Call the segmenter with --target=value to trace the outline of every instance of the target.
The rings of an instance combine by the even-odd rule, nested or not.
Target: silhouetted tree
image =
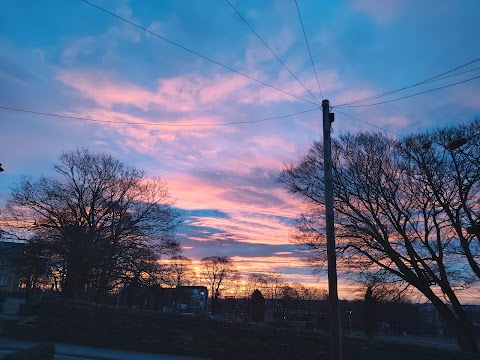
[[[20,273],[22,286],[27,292],[31,290],[35,289],[48,282],[48,278],[50,274],[49,259],[42,254],[43,249],[32,244],[30,246],[26,246],[18,257],[17,264],[17,269]]]
[[[375,306],[376,300],[373,294],[373,285],[368,285],[365,292],[363,308],[363,329],[365,333],[369,339],[373,339],[374,332],[376,323],[376,315]]]
[[[169,259],[163,270],[163,282],[170,286],[175,287],[182,286],[186,286],[194,284],[196,280],[196,275],[195,271],[193,267],[192,260],[184,256],[178,255],[179,256],[174,256]]]
[[[299,306],[300,296],[296,289],[289,284],[284,284],[280,290],[281,296],[281,305],[283,313],[290,312],[297,312]]]
[[[304,314],[313,310],[313,302],[328,299],[328,293],[324,290],[303,285],[299,283],[286,283],[280,289],[280,294],[281,304],[283,312],[288,311],[297,313],[300,311]]]
[[[206,257],[201,259],[202,270],[201,275],[206,282],[211,296],[211,308],[212,314],[215,314],[218,299],[225,290],[229,287],[230,283],[240,276],[232,259],[228,257],[210,256],[212,257]]]
[[[109,155],[93,153],[83,149],[63,153],[54,167],[55,177],[42,177],[37,180],[25,177],[13,187],[11,196],[3,213],[3,219],[10,232],[26,238],[32,238],[31,243],[43,249],[44,254],[55,259],[59,266],[62,293],[67,297],[76,298],[88,293],[88,297],[97,299],[113,288],[132,279],[136,281],[151,279],[158,270],[157,260],[161,255],[175,253],[179,246],[174,240],[174,232],[178,224],[178,214],[173,208],[165,183],[158,178],[147,179],[143,171],[126,165]]]
[[[267,273],[254,273],[249,275],[245,284],[246,292],[248,294],[250,294],[256,289],[260,290],[264,294],[266,298],[271,300],[275,300],[280,298],[280,288],[284,285],[284,281],[280,274],[273,272]]]
[[[260,290],[256,289],[257,290],[254,290],[251,296],[251,315],[252,321],[257,322],[263,322],[265,317],[265,299],[262,294]]]
[[[476,277],[480,280],[480,209],[478,205],[478,200],[480,193],[480,118],[468,124],[455,127],[446,128],[430,133],[410,137],[401,142],[399,147],[409,163],[410,175],[417,183],[422,185],[431,198],[431,203],[437,212],[441,212],[441,219],[451,233],[447,235],[457,240],[451,246],[455,250],[447,249],[445,250],[459,254],[465,258]],[[451,140],[463,139],[464,145],[452,150],[448,145]]]
[[[478,206],[470,205],[470,220],[465,210],[466,204],[477,204],[479,195],[478,158],[464,156],[458,174],[466,172],[468,186],[465,190],[462,183],[457,184],[461,190],[455,192],[452,186],[459,179],[448,173],[453,169],[441,167],[441,162],[434,162],[426,168],[435,150],[426,140],[442,139],[437,142],[446,146],[446,137],[466,131],[461,125],[456,131],[452,130],[442,137],[442,130],[430,135],[413,136],[407,140],[396,141],[381,134],[361,133],[356,135],[346,134],[333,141],[332,155],[334,162],[334,200],[336,216],[337,249],[340,267],[351,275],[380,269],[414,287],[433,304],[448,326],[456,336],[461,350],[478,351],[472,324],[460,303],[454,289],[456,285],[469,286],[472,282],[472,274],[465,265],[473,266],[467,251],[479,256],[477,244],[468,243],[470,250],[464,249],[460,255],[456,248],[461,230],[450,218],[449,211],[453,212],[453,217],[469,219],[471,225],[478,222]],[[289,166],[281,173],[280,180],[292,192],[300,196],[310,204],[307,212],[299,219],[295,241],[317,250],[317,263],[321,264],[325,262],[324,199],[323,157],[323,144],[317,141],[297,166]],[[433,191],[432,186],[437,186],[449,203],[443,202]],[[477,121],[470,125],[480,133],[480,125]],[[414,160],[416,155],[421,155],[426,161]]]

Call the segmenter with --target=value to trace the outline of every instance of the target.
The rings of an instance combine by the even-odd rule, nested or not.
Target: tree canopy
[[[178,214],[174,209],[165,182],[157,178],[147,178],[144,172],[121,162],[109,154],[93,153],[83,148],[73,151],[63,153],[53,168],[55,176],[36,179],[25,177],[12,188],[11,196],[3,212],[6,228],[11,234],[28,239],[50,257],[61,279],[61,290],[66,297],[96,299],[114,288],[134,280],[151,280],[159,269],[156,259],[165,254],[174,254],[179,250],[174,238],[174,232],[179,223]]]
[[[332,145],[334,188],[335,228],[337,239],[337,253],[340,269],[351,278],[359,274],[384,272],[415,288],[434,305],[446,323],[456,335],[460,346],[463,350],[477,351],[472,323],[465,313],[458,297],[458,288],[470,286],[478,280],[479,237],[475,230],[479,220],[480,139],[476,135],[480,134],[480,120],[472,123],[396,140],[379,133],[344,134],[333,140]],[[315,142],[309,152],[297,165],[287,166],[280,175],[280,180],[291,192],[300,196],[306,201],[307,210],[298,221],[294,240],[316,251],[316,264],[322,264],[325,260],[324,201],[323,142]],[[449,141],[461,137],[469,138],[464,149],[452,150],[447,147]]]
[[[201,275],[208,286],[212,301],[212,313],[215,313],[217,300],[228,287],[234,281],[240,277],[240,275],[233,261],[230,257],[222,256],[212,256],[203,258],[200,260],[202,268],[201,271]]]
[[[187,257],[180,255],[176,255],[171,257],[165,265],[164,265],[162,278],[164,283],[172,287],[194,285],[197,279],[192,260]]]

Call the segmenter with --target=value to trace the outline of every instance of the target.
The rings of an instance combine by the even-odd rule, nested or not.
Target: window
[[[8,260],[4,259],[0,259],[0,269],[3,269],[10,268],[10,262]]]
[[[7,281],[9,280],[5,277],[1,277],[3,278],[0,278],[0,286],[7,286]]]

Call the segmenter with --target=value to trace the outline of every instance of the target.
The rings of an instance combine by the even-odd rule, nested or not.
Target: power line
[[[317,83],[322,99],[323,100],[324,99],[322,91],[320,85],[316,70],[312,56],[307,38],[305,30],[302,19],[297,1],[298,0],[295,0],[295,2],[298,14],[302,28],[304,35],[307,47],[311,61],[312,65],[315,75]]]
[[[447,78],[451,76],[441,77],[480,60],[480,58],[471,61],[467,63],[445,72],[432,77],[417,83],[411,85],[387,92],[364,98],[338,105],[337,106],[341,106],[353,104],[375,99],[379,98],[395,93],[399,92],[403,90],[418,86],[427,83]],[[452,76],[457,76],[466,72],[462,72],[457,74],[451,75]],[[472,71],[474,70],[469,70]],[[465,71],[468,72],[470,71]]]
[[[306,88],[305,86],[299,79],[286,65],[276,54],[269,46],[260,36],[253,28],[248,22],[234,6],[229,0],[225,0],[252,31],[257,37],[266,47],[276,58],[287,71],[292,75],[309,94],[319,103],[321,103],[320,102],[311,91]]]
[[[337,109],[334,111],[337,113],[339,113],[350,118],[358,121],[376,128],[381,130],[385,132],[393,134],[399,137],[403,137],[403,136],[399,134],[385,129],[381,127],[368,122],[355,117],[348,114],[342,112]]]
[[[429,83],[431,82],[438,81],[453,77],[476,71],[480,70],[480,67],[460,72],[455,74],[438,77],[438,78],[425,81],[425,83]]]
[[[186,47],[174,41],[168,39],[154,32],[112,12],[101,7],[86,0],[79,0],[106,13],[142,30],[150,34],[167,42],[180,48],[204,59],[208,61],[224,68],[247,78],[258,83],[271,88],[278,91],[290,96],[298,99],[312,104],[317,105],[317,103],[303,98],[295,95],[291,93],[280,89],[248,75],[232,68],[208,57]]]
[[[335,106],[335,107],[339,107],[363,102],[383,97],[411,88],[431,82],[447,78],[448,76],[442,77],[457,70],[472,64],[480,60],[480,57],[467,63],[461,65],[455,68],[427,79],[417,83],[407,86],[394,90],[379,94],[355,100]],[[451,75],[452,76],[457,76],[466,72],[462,72],[457,74]],[[476,70],[477,69],[466,71],[467,72]]]
[[[44,112],[15,108],[0,106],[0,109],[11,111],[34,114],[38,115],[61,118],[104,123],[136,125],[151,126],[178,127],[206,127],[227,126],[245,124],[257,123],[290,117],[314,111],[321,108],[317,107],[295,113],[280,116],[248,121],[242,121],[223,123],[209,124],[205,123],[187,124],[158,123],[140,122],[116,121],[93,118],[81,117],[57,114],[53,113]]]
[[[409,95],[394,99],[370,104],[352,105],[333,106],[332,108],[336,108],[337,110],[340,106],[341,108],[348,107],[367,107],[372,106],[389,103],[416,96],[427,93],[439,90],[457,85],[474,80],[480,78],[480,75],[475,77],[444,86],[420,92]]]

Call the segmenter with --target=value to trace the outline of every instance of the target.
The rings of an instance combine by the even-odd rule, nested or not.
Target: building
[[[26,242],[24,241],[0,238],[0,292],[14,292],[18,290],[20,278],[19,260],[23,253]]]
[[[203,286],[179,286],[171,290],[174,292],[175,305],[176,311],[180,313],[189,313],[197,315],[205,314],[207,310],[208,292],[207,288]]]

